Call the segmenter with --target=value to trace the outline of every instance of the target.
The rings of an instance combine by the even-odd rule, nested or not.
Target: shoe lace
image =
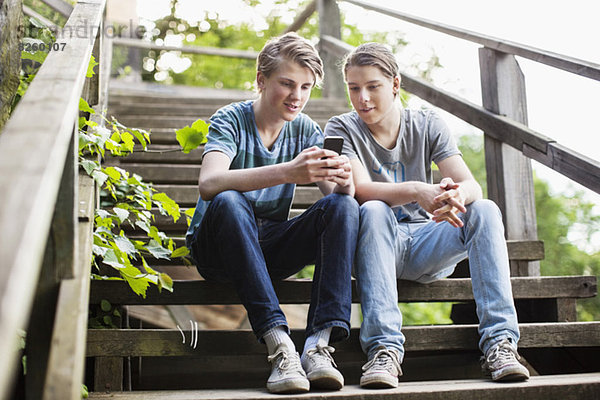
[[[290,370],[295,370],[302,369],[299,356],[295,353],[290,353],[282,349],[280,349],[274,354],[267,357],[268,362],[272,362],[281,356],[281,359],[277,366],[282,372]]]
[[[329,364],[333,364],[336,368],[337,366],[331,354],[335,352],[335,349],[331,346],[327,346],[317,345],[316,348],[308,350],[306,354],[312,359],[317,366],[329,366]]]
[[[486,359],[487,364],[490,365],[494,363],[504,364],[510,362],[514,360],[518,360],[521,358],[518,354],[513,348],[507,340],[503,340],[503,341],[493,348],[487,356]]]
[[[396,354],[386,348],[381,348],[383,349],[378,350],[375,354],[362,368],[363,371],[366,371],[370,369],[379,370],[384,370],[391,371],[393,366],[400,372],[400,365],[398,360]]]

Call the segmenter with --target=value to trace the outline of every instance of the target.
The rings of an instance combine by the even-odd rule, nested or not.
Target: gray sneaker
[[[510,340],[504,339],[489,349],[484,357],[481,358],[483,371],[492,377],[492,381],[520,381],[527,380],[530,375],[526,367],[522,365],[519,361],[521,357],[518,355],[516,347]]]
[[[272,370],[267,382],[267,388],[270,393],[299,393],[306,392],[310,389],[310,384],[302,367],[300,362],[300,358],[297,352],[290,351],[286,346],[282,344],[277,347],[273,355],[268,356],[268,360],[272,365]]]
[[[364,388],[396,388],[398,385],[398,379],[402,374],[399,360],[399,356],[396,350],[380,346],[375,354],[362,368],[363,372],[360,381],[360,386]]]
[[[302,365],[312,388],[331,390],[338,390],[342,388],[344,384],[344,379],[342,375],[336,368],[337,366],[331,355],[334,351],[334,347],[317,345],[317,347],[307,351],[305,357],[302,361]]]

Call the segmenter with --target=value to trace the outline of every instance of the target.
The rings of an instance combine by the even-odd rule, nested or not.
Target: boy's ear
[[[258,89],[261,90],[264,88],[264,80],[265,78],[262,72],[257,72],[256,78],[257,86]]]
[[[398,75],[394,78],[393,83],[393,88],[394,94],[398,94],[400,90],[401,84],[401,77]]]

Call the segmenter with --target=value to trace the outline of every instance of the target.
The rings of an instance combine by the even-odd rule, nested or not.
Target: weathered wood
[[[486,35],[421,18],[364,1],[358,0],[343,0],[362,7],[366,9],[371,10],[421,26],[459,38],[483,45],[484,46],[504,53],[516,55],[582,76],[596,80],[600,80],[600,65],[595,63],[556,53],[526,45]]]
[[[7,392],[9,381],[17,361],[17,331],[25,326],[30,313],[35,285],[38,277],[66,157],[73,134],[73,127],[77,117],[78,104],[93,43],[89,37],[64,37],[60,39],[66,43],[64,51],[50,53],[24,96],[8,121],[0,138],[0,230],[12,233],[4,236],[0,242],[0,338],[0,352],[3,356],[0,365],[0,398]],[[66,25],[74,30],[75,26],[85,25],[95,38],[105,1],[89,0],[84,3],[79,3]]]
[[[94,364],[94,386],[93,391],[98,392],[118,392],[123,390],[123,359],[120,357],[96,357]]]
[[[185,53],[220,56],[223,57],[238,58],[256,60],[259,52],[248,50],[242,50],[221,48],[194,46],[174,46],[160,45],[150,42],[138,39],[120,37],[116,37],[113,40],[113,46],[122,46],[139,48],[151,50],[180,51]]]
[[[515,149],[495,139],[495,135],[484,132],[488,195],[491,200],[495,201],[502,213],[507,239],[521,240],[526,239],[533,240],[537,239],[535,199],[531,161]],[[514,56],[483,48],[479,49],[483,106],[494,113],[506,116],[527,125],[527,110],[524,78]],[[540,276],[540,262],[511,262],[511,276]]]
[[[182,331],[178,329],[129,329],[113,330],[93,329],[88,331],[87,357],[109,356],[114,357],[139,356],[223,356],[266,355],[265,346],[257,341],[251,330],[200,330],[194,333],[185,327],[181,327]],[[600,322],[579,322],[577,323],[551,323],[519,324],[521,335],[518,348],[587,347],[600,347]],[[477,350],[479,339],[476,325],[435,325],[426,327],[418,326],[408,326],[403,328],[403,332],[406,337],[405,347],[407,352],[459,350]],[[335,347],[340,354],[348,352],[360,354],[360,360],[364,357],[358,341],[358,328],[353,328],[349,340],[337,343]],[[292,337],[302,348],[303,338],[303,330],[293,330]],[[190,346],[190,340],[193,336],[194,342]]]
[[[81,387],[83,380],[86,340],[87,336],[87,323],[90,275],[93,218],[96,190],[93,179],[85,175],[80,175],[79,196],[79,219],[78,228],[80,237],[77,260],[77,267],[75,277],[61,282],[59,295],[56,310],[55,328],[53,333],[43,396],[44,400],[60,400],[67,399],[76,400],[81,398]]]
[[[326,98],[331,98],[346,99],[346,91],[343,77],[338,65],[338,58],[334,55],[320,48],[320,55],[323,61],[324,71],[326,78],[323,85],[323,96]],[[341,38],[341,24],[339,8],[335,0],[317,0],[317,6],[319,17],[319,37],[326,35],[339,39]]]
[[[354,385],[347,385],[339,392],[310,392],[296,397],[308,400],[321,400],[329,398],[342,398],[346,400],[382,400],[386,399],[421,400],[464,400],[468,399],[489,400],[524,399],[541,400],[575,400],[599,398],[600,392],[600,373],[536,376],[526,382],[501,384],[482,379],[403,382],[395,389],[380,390],[376,389],[367,390]],[[117,393],[92,393],[89,399],[142,400],[260,400],[272,399],[275,397],[262,388],[235,390],[228,389],[214,390],[205,390],[145,391]]]
[[[41,1],[49,6],[54,10],[61,14],[63,17],[68,18],[72,14],[73,10],[73,6],[66,2],[62,0],[41,0]]]
[[[146,305],[169,304],[240,304],[239,300],[232,285],[203,281],[174,281],[174,293],[164,291],[160,293],[152,287],[148,289],[146,298],[135,295],[125,282],[94,280],[91,285],[90,304],[99,304],[102,299],[106,299],[113,304]],[[576,277],[516,277],[511,280],[514,299],[580,298],[593,297],[597,292],[596,276],[578,276]],[[425,285],[408,281],[398,280],[399,302],[463,301],[473,300],[471,281],[467,278],[441,280]],[[311,281],[306,279],[289,279],[284,281],[274,282],[275,289],[282,304],[307,304],[310,298]],[[359,302],[354,280],[352,302]]]
[[[2,50],[0,53],[0,133],[11,113],[12,101],[17,91],[20,82],[19,75],[21,67],[21,53],[19,46],[24,35],[23,22],[22,0],[8,0],[0,2],[0,47]]]

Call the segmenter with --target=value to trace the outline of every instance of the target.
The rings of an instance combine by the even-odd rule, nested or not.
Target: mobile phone
[[[327,136],[326,138],[325,136],[323,148],[326,149],[331,150],[335,152],[339,155],[342,153],[342,149],[344,140],[344,138],[340,136]]]

